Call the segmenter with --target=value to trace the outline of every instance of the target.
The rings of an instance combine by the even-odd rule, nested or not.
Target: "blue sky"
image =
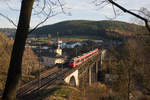
[[[43,24],[41,26],[43,25],[52,24],[62,21],[69,20],[98,20],[96,21],[103,20],[108,20],[108,18],[113,18],[114,14],[111,5],[108,5],[103,8],[97,7],[92,3],[91,2],[95,0],[59,0],[65,4],[64,8],[65,12],[70,13],[71,13],[71,16],[64,14],[59,14],[55,16],[50,18]],[[18,20],[20,5],[20,0],[0,0],[0,13],[1,13],[9,17],[10,18],[17,24]],[[150,10],[150,0],[116,0],[119,4],[129,9],[134,10],[132,9],[137,10],[142,7],[144,7]],[[14,27],[12,24],[2,17],[0,15],[0,27],[4,28],[7,27]],[[32,16],[31,23],[31,27],[33,27],[41,21],[44,17],[41,16],[43,15],[38,15],[40,16]],[[132,16],[128,14],[120,14],[122,15],[115,19],[116,20],[124,21],[128,22],[131,22]],[[61,11],[60,8],[55,11],[59,12]],[[14,11],[10,10],[10,8],[16,9]]]

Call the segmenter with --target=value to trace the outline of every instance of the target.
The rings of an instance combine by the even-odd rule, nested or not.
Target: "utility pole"
[[[76,51],[76,57],[77,55],[77,48],[75,49]]]
[[[57,32],[57,39],[59,42],[59,32]]]
[[[61,63],[61,67],[62,73],[60,74],[63,74],[63,63]],[[63,79],[62,78],[62,80],[63,80]]]
[[[39,78],[38,83],[38,87],[42,86],[41,85],[41,79],[40,75],[41,71],[41,65],[40,67],[41,61],[41,44],[39,44],[39,74],[38,72],[39,76],[38,80]]]

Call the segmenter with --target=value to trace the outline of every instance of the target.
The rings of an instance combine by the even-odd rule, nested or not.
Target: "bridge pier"
[[[92,83],[92,76],[91,78],[92,74],[91,68],[90,67],[88,71],[89,73],[88,77],[89,75],[89,87]]]
[[[95,64],[93,66],[89,67],[88,72],[89,82],[89,86],[93,83],[97,81],[98,79],[98,62],[95,62]]]
[[[96,62],[96,81],[98,81],[98,62]]]

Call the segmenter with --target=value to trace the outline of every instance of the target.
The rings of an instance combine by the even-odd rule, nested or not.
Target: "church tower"
[[[62,50],[60,46],[62,42],[63,41],[58,40],[58,49],[57,47],[56,52],[58,56],[62,56]]]
[[[64,59],[62,55],[62,50],[60,44],[61,46],[62,41],[61,40],[60,41],[58,37],[58,42],[57,41],[58,45],[58,46],[56,50],[56,55],[55,64],[60,64],[64,63]],[[58,36],[58,32],[57,35]]]

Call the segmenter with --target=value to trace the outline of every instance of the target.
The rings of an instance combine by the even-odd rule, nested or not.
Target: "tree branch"
[[[37,24],[33,29],[29,31],[29,34],[36,30],[39,26],[48,20],[50,17],[56,16],[57,14],[59,14],[59,13],[53,14],[53,15],[51,15],[49,14],[49,16],[46,17],[44,20]],[[61,13],[61,12],[60,12]]]
[[[117,7],[123,11],[123,12],[128,13],[144,21],[145,23],[145,25],[147,29],[149,32],[150,34],[150,27],[148,23],[148,19],[145,18],[141,16],[130,11],[116,3],[112,0],[108,0],[109,2]]]
[[[1,13],[0,12],[0,16],[1,16],[6,19],[16,27],[18,26],[12,21],[14,20],[12,20],[8,17],[4,15]]]
[[[42,13],[42,11],[44,11],[46,7],[45,8],[46,4],[46,0],[42,1],[44,2],[43,5],[42,9],[38,12],[33,15],[38,15]],[[39,6],[39,5],[38,4],[38,6]]]
[[[45,13],[46,18],[39,23],[31,30],[30,30],[29,34],[36,30],[39,26],[45,22],[51,17],[55,16],[61,13],[67,14],[66,13],[64,10],[63,5],[59,0],[57,0],[58,2],[58,6],[57,3],[55,3],[50,0],[49,0],[46,2],[46,0],[44,0],[44,4],[42,10],[38,13],[36,14],[44,13],[43,16]],[[62,7],[61,8],[61,12],[58,12],[53,14],[53,9],[56,9],[51,7],[53,5]],[[49,9],[49,13],[47,14],[46,10],[45,12],[46,3],[47,3],[47,4],[49,8],[47,9]],[[52,5],[51,6],[51,4],[52,4]]]
[[[60,6],[63,13],[66,14],[66,12],[64,10],[62,3],[61,4],[60,0],[58,0],[58,2]]]

